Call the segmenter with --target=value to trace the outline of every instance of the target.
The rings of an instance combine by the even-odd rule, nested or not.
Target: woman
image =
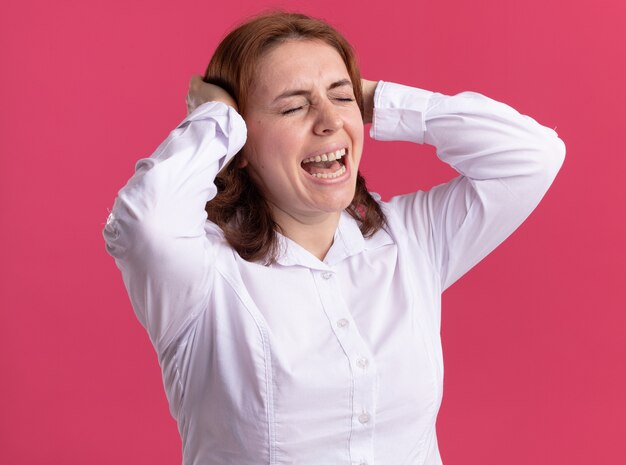
[[[119,194],[104,232],[107,248],[121,270],[134,309],[157,351],[172,415],[178,420],[185,464],[441,464],[434,426],[442,394],[443,367],[439,334],[441,293],[503,240],[528,216],[550,185],[564,158],[564,145],[553,132],[507,106],[471,92],[451,97],[390,83],[361,80],[353,52],[343,37],[326,23],[302,15],[279,13],[258,17],[234,30],[219,46],[202,81],[193,79],[188,99],[190,113],[150,158],[138,161],[135,174]],[[371,135],[378,140],[403,140],[435,145],[439,157],[462,175],[432,190],[399,196],[385,203],[369,194],[357,171],[363,148],[363,124],[373,122]]]

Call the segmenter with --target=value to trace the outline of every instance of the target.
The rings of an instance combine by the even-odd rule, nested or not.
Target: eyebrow
[[[275,98],[273,102],[274,103],[279,100],[282,99],[294,96],[306,95],[310,95],[310,91],[302,89],[295,89],[293,90],[289,90],[284,92]],[[332,90],[339,87],[348,86],[352,87],[352,82],[348,79],[344,79],[334,82],[329,86],[327,90]]]

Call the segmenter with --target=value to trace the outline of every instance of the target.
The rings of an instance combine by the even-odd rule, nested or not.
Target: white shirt
[[[159,358],[171,412],[178,422],[185,465],[337,464],[402,465],[440,465],[435,423],[442,396],[443,367],[440,339],[440,293],[492,250],[522,222],[542,198],[564,160],[564,145],[555,133],[509,107],[473,92],[450,96],[383,82],[377,87],[371,136],[380,140],[402,140],[436,145],[438,156],[462,175],[429,191],[396,197],[382,204],[389,226],[366,240],[352,218],[343,212],[331,248],[323,262],[284,236],[278,235],[283,252],[273,266],[242,260],[225,241],[219,227],[207,221],[203,205],[217,193],[212,181],[220,168],[239,151],[246,139],[245,123],[235,110],[219,102],[201,105],[177,127],[151,157],[138,161],[135,175],[119,193],[104,231],[108,251],[117,261],[139,322],[146,328]]]

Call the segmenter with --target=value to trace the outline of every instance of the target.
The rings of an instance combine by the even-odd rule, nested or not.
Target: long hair
[[[363,116],[364,106],[360,74],[353,49],[344,37],[326,22],[297,13],[275,12],[256,17],[241,25],[229,33],[219,45],[209,63],[204,77],[205,81],[222,87],[236,100],[240,113],[244,115],[257,63],[271,48],[285,41],[295,39],[321,40],[336,49],[345,64],[353,86],[354,96]],[[262,260],[268,263],[274,262],[279,253],[276,232],[281,229],[273,219],[270,208],[261,192],[251,179],[246,169],[241,167],[239,152],[235,158],[216,178],[217,195],[205,205],[208,218],[222,229],[226,239],[242,258],[251,261]],[[367,190],[364,178],[358,172],[354,198],[346,210],[359,224],[362,234],[367,237],[372,235],[385,225],[385,217],[380,207]]]

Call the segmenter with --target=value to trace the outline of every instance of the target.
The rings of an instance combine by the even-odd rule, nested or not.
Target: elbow
[[[161,241],[164,235],[165,223],[159,220],[158,212],[134,198],[123,188],[118,194],[111,212],[108,217],[103,232],[107,253],[118,260],[123,259],[128,259],[130,255],[136,254],[137,250]]]
[[[549,128],[541,127],[541,131],[528,138],[528,144],[523,152],[525,161],[523,163],[524,167],[522,176],[519,180],[517,195],[518,201],[527,205],[530,211],[536,207],[552,185],[564,162],[566,151],[565,143]]]
[[[537,182],[537,187],[547,190],[556,177],[564,162],[566,151],[565,144],[555,131],[547,127],[536,124],[531,133],[527,135],[529,144],[527,153],[529,157],[528,160],[531,163],[529,173]]]
[[[117,260],[128,260],[137,256],[149,257],[157,255],[171,239],[171,231],[158,215],[145,214],[138,218],[128,215],[114,216],[115,210],[109,218],[103,232],[107,252]]]
[[[564,142],[554,131],[549,129],[550,133],[551,133],[547,140],[543,141],[542,159],[544,167],[544,171],[549,183],[553,181],[560,170],[564,162],[566,153],[566,147]]]
[[[550,155],[556,172],[558,172],[562,165],[563,165],[566,153],[566,147],[564,141],[560,138],[558,136],[554,130],[550,130],[551,134]]]
[[[108,254],[115,258],[119,258],[124,255],[125,247],[120,241],[120,233],[114,213],[112,211],[107,218],[102,234],[105,241],[105,247]]]

